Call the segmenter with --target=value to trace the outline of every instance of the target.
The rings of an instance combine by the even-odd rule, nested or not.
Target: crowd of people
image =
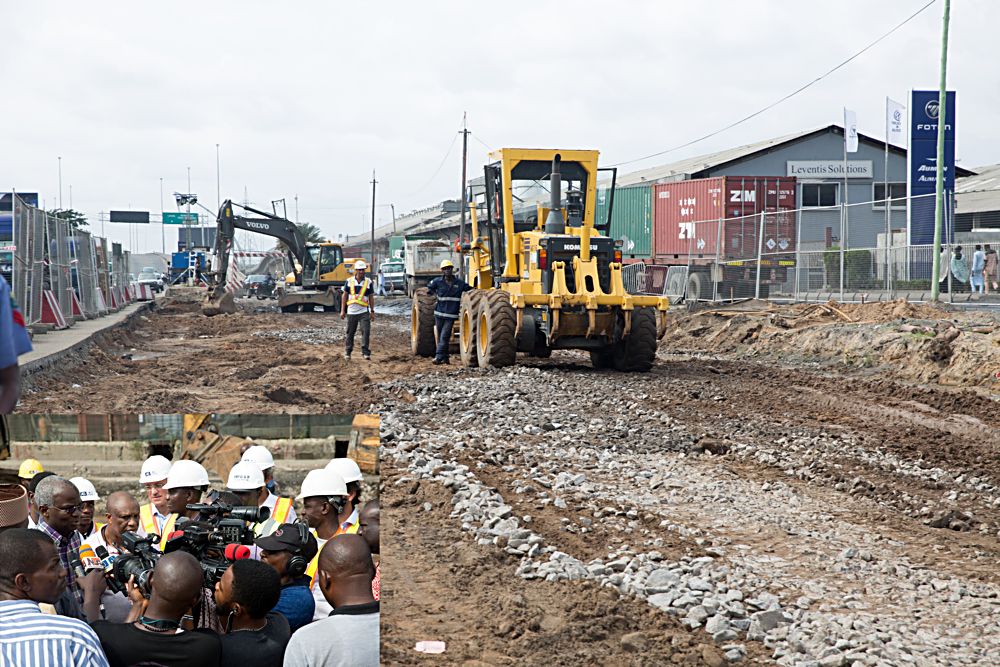
[[[338,458],[307,474],[295,499],[281,495],[274,476],[275,461],[267,448],[253,444],[230,470],[224,488],[210,492],[209,472],[196,461],[151,456],[142,463],[139,479],[141,503],[127,490],[116,490],[103,498],[85,477],[60,477],[32,458],[21,462],[18,484],[0,485],[0,667],[123,666],[359,666],[379,664],[379,500],[362,501],[362,472],[351,458]],[[179,544],[213,524],[211,517],[225,513],[224,507],[268,508],[255,522],[245,521],[241,528],[252,544],[227,546],[222,567],[209,566]],[[141,550],[135,544],[149,545],[152,567],[119,583],[115,562]]]
[[[971,292],[987,295],[1000,289],[1000,263],[997,251],[988,244],[984,245],[976,244],[970,261],[964,252],[962,246],[955,246],[951,249],[943,247],[941,255],[940,281],[944,284],[950,277],[952,281],[951,286],[954,291],[962,291],[967,288]]]

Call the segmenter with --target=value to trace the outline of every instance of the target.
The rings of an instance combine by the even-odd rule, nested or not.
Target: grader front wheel
[[[502,290],[490,290],[485,292],[480,302],[478,321],[476,326],[477,358],[480,368],[513,366],[516,360],[516,316],[515,309],[510,303],[508,294]]]
[[[614,349],[613,360],[614,366],[618,371],[635,372],[648,372],[654,363],[657,345],[656,330],[656,311],[651,308],[638,308],[633,311],[630,334],[618,343]]]
[[[426,357],[433,356],[436,350],[434,311],[436,300],[433,294],[430,294],[426,288],[421,288],[414,294],[411,311],[411,350],[414,355]]]
[[[477,343],[477,328],[480,308],[485,292],[478,289],[474,289],[463,294],[459,314],[459,342],[461,362],[464,367],[478,366]]]

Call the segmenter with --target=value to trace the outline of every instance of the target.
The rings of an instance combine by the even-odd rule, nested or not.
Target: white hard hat
[[[331,470],[337,473],[348,483],[362,480],[363,476],[358,465],[353,459],[347,458],[334,458],[327,464],[326,469]]]
[[[97,501],[101,499],[94,486],[90,481],[82,477],[74,477],[69,480],[78,490],[82,502]]]
[[[141,466],[140,477],[140,483],[152,483],[162,481],[167,479],[171,466],[170,460],[160,455],[153,455],[146,459]]]
[[[164,489],[169,490],[175,488],[195,488],[209,485],[209,478],[206,469],[200,464],[191,460],[178,460],[171,466]]]
[[[337,473],[329,469],[317,469],[308,472],[302,484],[301,493],[295,498],[299,500],[310,497],[348,496],[345,480]]]
[[[367,268],[367,263],[362,260],[357,260],[354,265],[354,269],[357,270],[366,270]]]
[[[454,266],[453,262],[447,259],[444,259],[440,264],[440,269],[450,268],[454,268]]]
[[[253,445],[245,451],[241,458],[241,462],[250,462],[255,464],[263,471],[274,466],[274,461],[272,453],[266,447],[259,445]]]
[[[264,486],[265,482],[263,474],[260,468],[255,463],[248,461],[240,461],[231,468],[228,478],[227,485],[228,490],[243,491],[258,489]]]

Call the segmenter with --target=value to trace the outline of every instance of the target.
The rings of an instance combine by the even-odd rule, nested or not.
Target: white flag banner
[[[889,144],[900,146],[906,146],[905,115],[906,106],[886,97],[886,137]]]
[[[845,152],[850,153],[857,152],[858,148],[858,139],[856,115],[854,111],[844,108],[844,120]]]

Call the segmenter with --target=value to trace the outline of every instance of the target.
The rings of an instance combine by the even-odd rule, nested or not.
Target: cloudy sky
[[[710,3],[658,0],[484,3],[386,0],[376,3],[312,2],[174,2],[165,3],[107,2],[5,3],[0,48],[0,85],[4,90],[1,190],[37,191],[51,209],[58,201],[58,157],[62,158],[63,204],[86,212],[99,233],[98,213],[115,208],[160,211],[160,178],[164,181],[166,210],[176,210],[170,193],[187,189],[187,167],[191,168],[191,188],[213,210],[216,203],[216,143],[221,147],[221,196],[267,206],[284,197],[290,214],[316,224],[331,237],[365,230],[370,210],[372,169],[377,173],[377,220],[391,221],[390,202],[398,215],[459,195],[462,115],[468,112],[470,172],[479,174],[489,146],[598,148],[605,163],[619,163],[672,147],[712,132],[775,101],[844,60],[922,7],[928,0],[841,0],[837,3],[719,0]],[[856,110],[861,132],[883,136],[885,95],[905,102],[909,88],[937,88],[943,0],[938,0],[911,22],[848,65],[773,110],[696,145],[627,167],[636,169],[839,121],[844,105]],[[955,0],[952,10],[949,87],[958,91],[958,158],[967,167],[1000,162],[1000,135],[993,126],[1000,103],[995,28],[1000,22],[1000,4],[989,0]],[[140,251],[161,248],[158,224],[132,236]],[[128,240],[127,226],[106,224],[103,233],[117,240]],[[177,238],[167,230],[167,250]]]

